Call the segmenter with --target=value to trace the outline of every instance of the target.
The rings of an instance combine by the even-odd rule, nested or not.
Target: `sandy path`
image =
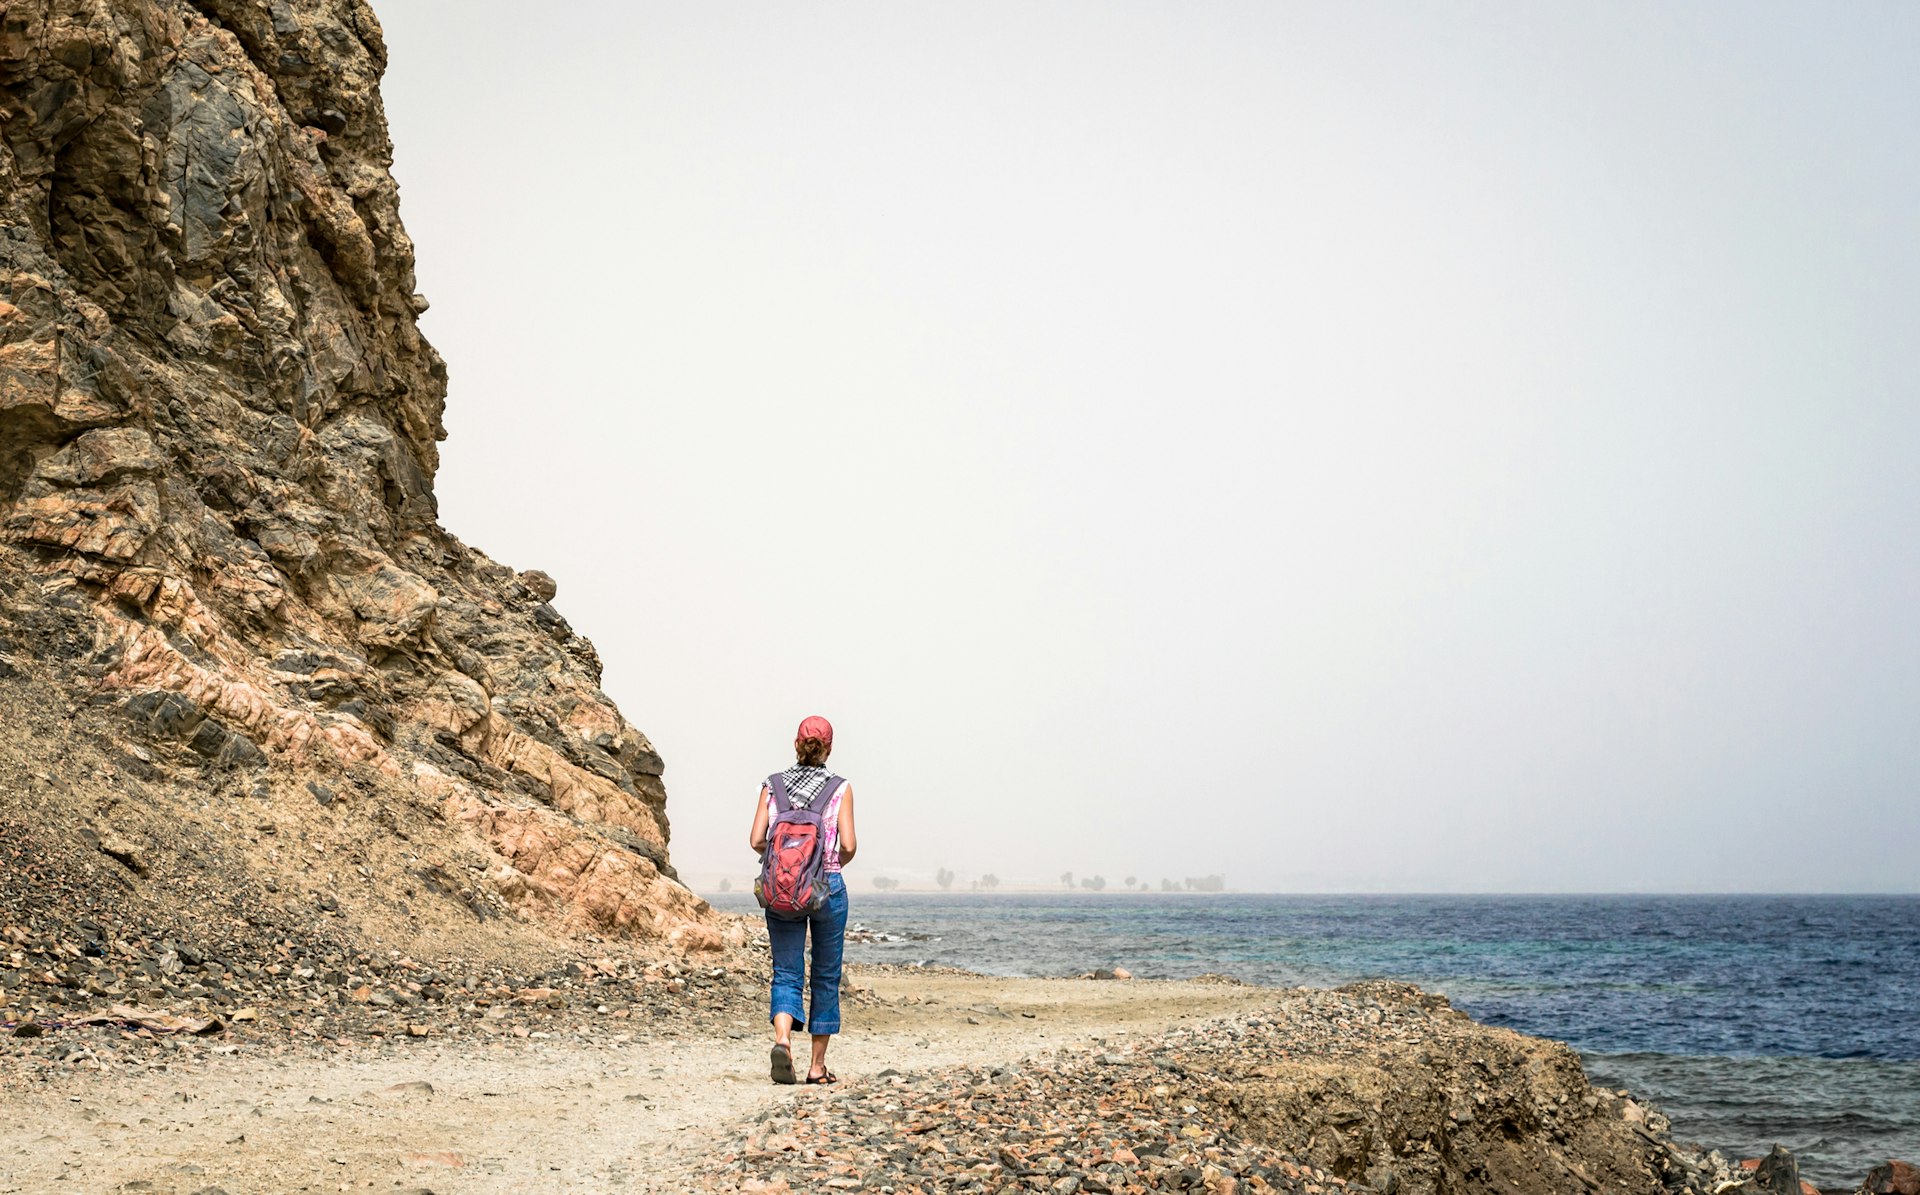
[[[78,1073],[0,1096],[0,1192],[131,1190],[188,1194],[214,1188],[232,1194],[297,1191],[572,1192],[679,1190],[671,1179],[682,1163],[698,1157],[722,1127],[831,1089],[776,1087],[767,1082],[764,1026],[740,1025],[741,1036],[600,1038],[418,1046],[396,1056],[348,1051],[317,1058],[246,1048],[188,1070],[133,1076]],[[831,1059],[842,1078],[959,1063],[995,1063],[1104,1038],[1161,1031],[1179,1020],[1245,1010],[1271,996],[1260,989],[1204,984],[1001,979],[934,975],[877,977],[870,981],[886,1005],[857,1010]],[[433,1094],[390,1089],[424,1081]]]

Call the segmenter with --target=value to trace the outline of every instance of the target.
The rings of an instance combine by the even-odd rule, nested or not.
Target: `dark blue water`
[[[1798,1151],[1811,1179],[1824,1185],[1856,1184],[1868,1166],[1891,1156],[1920,1162],[1920,897],[1573,897],[1065,895],[900,895],[855,893],[852,918],[901,940],[849,947],[855,961],[940,963],[996,974],[1058,975],[1121,964],[1142,977],[1183,977],[1213,971],[1268,985],[1332,985],[1375,976],[1406,979],[1443,994],[1479,1020],[1567,1041],[1581,1051],[1596,1081],[1651,1097],[1673,1118],[1675,1135],[1740,1156],[1757,1156],[1777,1141]],[[751,899],[720,897],[721,907],[751,913]]]

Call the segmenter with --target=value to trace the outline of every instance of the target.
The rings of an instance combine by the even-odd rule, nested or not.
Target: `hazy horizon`
[[[995,889],[981,889],[957,883],[949,890],[930,883],[883,890],[873,889],[870,875],[860,874],[851,878],[848,889],[855,895],[962,897],[994,898],[1012,896],[1114,897],[1175,896],[1199,900],[1214,897],[1268,896],[1339,899],[1449,899],[1616,899],[1624,900],[1697,899],[1867,900],[1920,901],[1920,892],[1904,891],[1800,892],[1717,890],[1670,891],[1572,890],[1458,890],[1436,891],[1400,890],[1309,891],[1290,889],[1244,889],[1230,884],[1218,891],[1148,888],[1128,889],[1110,884],[1103,892],[1045,884],[1003,884]],[[733,886],[725,891],[697,876],[682,875],[688,886],[701,895],[751,899],[751,869],[744,884],[737,874],[729,873]]]
[[[1803,5],[878,4],[682,6],[577,0],[534,20],[498,1],[375,0],[391,53],[384,91],[430,337],[452,375],[438,492],[445,525],[498,560],[556,576],[559,609],[602,653],[605,689],[666,758],[673,861],[688,878],[750,875],[746,827],[759,778],[784,764],[800,717],[829,716],[861,811],[856,894],[875,876],[1220,876],[1241,892],[1912,892],[1920,889],[1920,395],[1919,8]]]

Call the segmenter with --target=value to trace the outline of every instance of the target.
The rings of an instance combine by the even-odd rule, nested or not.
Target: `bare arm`
[[[757,854],[763,854],[766,846],[769,819],[768,810],[769,789],[764,784],[759,791],[756,803],[756,810],[750,833],[750,847]]]
[[[852,861],[857,849],[852,788],[850,783],[843,789],[838,817],[837,843],[840,863],[843,867]]]

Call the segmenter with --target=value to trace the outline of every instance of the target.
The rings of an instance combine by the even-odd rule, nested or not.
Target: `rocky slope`
[[[559,931],[719,948],[730,931],[672,874],[660,757],[599,689],[600,660],[553,606],[554,581],[499,565],[438,527],[433,489],[448,372],[418,331],[412,246],[400,222],[378,81],[387,59],[379,24],[363,0],[6,0],[0,13],[0,725],[0,911],[27,919],[132,916],[167,926],[298,924],[329,911],[346,937],[443,933],[468,944]]]

